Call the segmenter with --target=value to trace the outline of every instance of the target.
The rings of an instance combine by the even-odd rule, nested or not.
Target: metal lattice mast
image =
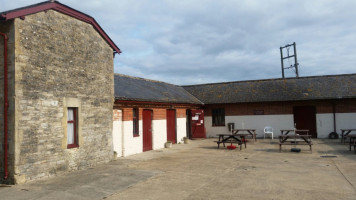
[[[295,42],[292,44],[288,44],[283,47],[280,47],[281,59],[282,79],[283,78],[285,78],[285,74],[284,71],[285,69],[289,69],[294,68],[294,71],[296,75],[296,77],[299,77],[298,66],[299,64],[297,60],[296,44]],[[287,67],[284,67],[284,60],[286,59],[293,58],[294,56],[294,65],[291,65]],[[285,58],[283,55],[283,50],[284,48],[287,49],[287,55]],[[293,55],[291,55],[289,54],[289,50],[292,45],[293,47]]]

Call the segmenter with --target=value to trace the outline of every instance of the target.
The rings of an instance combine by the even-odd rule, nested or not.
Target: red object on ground
[[[236,149],[236,146],[234,145],[231,145],[227,146],[227,149]]]

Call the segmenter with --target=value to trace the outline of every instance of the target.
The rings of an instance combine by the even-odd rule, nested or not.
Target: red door
[[[317,138],[316,125],[316,110],[315,106],[297,106],[293,108],[294,118],[294,123],[296,124],[296,128],[299,129],[305,129],[309,130],[309,134],[313,136],[311,137]]]
[[[192,123],[191,121],[192,129],[192,138],[206,138],[206,133],[204,123],[204,110],[200,110],[200,109],[198,110],[193,110],[191,111],[191,115]]]
[[[147,151],[152,150],[152,110],[148,110],[144,109],[143,112],[143,151]]]
[[[176,142],[176,111],[172,109],[168,109],[167,112],[167,141],[171,141],[174,145]]]

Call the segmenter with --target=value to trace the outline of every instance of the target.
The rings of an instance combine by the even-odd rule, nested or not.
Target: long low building
[[[116,73],[114,78],[115,84],[115,100],[113,112],[113,146],[117,156],[126,156],[139,153],[150,150],[164,148],[166,141],[171,141],[173,144],[183,142],[183,137],[190,137],[191,131],[190,114],[203,105],[200,101],[181,87],[172,84],[140,78],[128,76]]]
[[[297,129],[308,129],[314,138],[327,138],[331,132],[336,132],[340,134],[340,129],[356,128],[356,74],[345,74],[341,75],[315,76],[294,78],[274,79],[230,82],[183,86],[184,89],[204,103],[205,117],[205,125],[207,137],[214,137],[218,133],[224,133],[228,132],[227,123],[233,123],[236,128],[253,128],[257,130],[257,135],[262,137],[264,126],[273,126],[275,136],[279,134],[281,129],[292,129],[295,124]]]

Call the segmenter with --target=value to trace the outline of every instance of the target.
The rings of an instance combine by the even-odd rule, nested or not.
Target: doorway
[[[144,109],[143,112],[143,132],[143,151],[147,151],[152,150],[152,114],[153,114],[152,110],[150,110]]]
[[[174,145],[176,142],[176,110],[172,109],[167,109],[167,141],[171,141]]]
[[[192,131],[191,120],[192,114],[191,116],[191,111],[192,110],[188,109],[186,111],[186,137],[190,139],[192,139]]]
[[[313,138],[317,138],[316,123],[316,110],[315,106],[295,106],[294,108],[293,106],[294,123],[296,124],[296,128],[299,129],[309,130],[309,134],[311,134]]]
[[[191,110],[191,116],[192,122],[191,120],[192,132],[192,138],[206,138],[206,134],[204,122],[204,110],[200,109],[195,109],[197,110]]]

